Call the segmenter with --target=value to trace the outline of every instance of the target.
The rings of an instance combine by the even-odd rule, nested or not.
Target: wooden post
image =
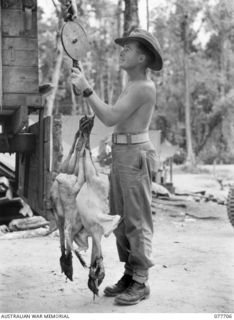
[[[43,111],[45,110],[41,109],[39,111],[39,159],[38,163],[39,177],[39,196],[40,198],[38,202],[39,203],[39,207],[42,211],[44,208],[44,130]]]
[[[16,189],[18,194],[19,180],[19,153],[16,153],[15,158],[15,191]]]

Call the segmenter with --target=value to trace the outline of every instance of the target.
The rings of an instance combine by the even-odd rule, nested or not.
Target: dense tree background
[[[164,68],[162,72],[151,72],[151,77],[155,83],[157,90],[157,102],[155,108],[155,112],[151,125],[152,129],[160,129],[162,133],[162,138],[180,146],[185,156],[180,159],[185,160],[209,163],[215,161],[219,163],[234,163],[234,20],[234,6],[232,1],[224,0],[215,1],[203,0],[165,0],[161,6],[155,0],[155,8],[148,13],[148,29],[158,37],[164,56]],[[79,20],[86,30],[91,44],[91,49],[83,63],[84,69],[88,79],[92,79],[94,87],[100,97],[110,104],[115,102],[126,80],[118,67],[119,48],[114,44],[113,39],[127,33],[139,24],[138,5],[138,0],[113,1],[103,0],[77,0]],[[41,82],[50,82],[57,83],[53,96],[48,98],[47,104],[53,105],[53,113],[74,114],[88,113],[89,109],[83,100],[74,96],[69,79],[70,75],[71,61],[61,50],[59,35],[62,22],[62,9],[59,1],[56,6],[56,15],[46,20],[42,19],[42,8],[39,12],[39,36],[40,74]],[[144,1],[147,9],[149,1]]]

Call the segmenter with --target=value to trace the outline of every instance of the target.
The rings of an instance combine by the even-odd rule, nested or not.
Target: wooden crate
[[[38,63],[37,18],[37,1],[35,0],[28,1],[20,0],[1,0],[0,15],[1,32],[0,43],[0,115],[8,115],[12,114],[21,106],[41,107],[41,97],[39,93],[38,72]],[[26,8],[24,4],[30,2],[34,4],[32,9]]]
[[[39,91],[38,66],[38,45],[37,22],[37,0],[2,0],[0,3],[0,130],[0,152],[16,152],[16,184],[18,188],[18,195],[22,198],[30,205],[32,209],[44,216],[46,215],[46,206],[48,202],[51,175],[49,166],[50,160],[50,118],[43,119],[42,100]],[[29,110],[39,110],[39,121],[28,128],[28,118]],[[32,5],[31,9],[28,7]]]

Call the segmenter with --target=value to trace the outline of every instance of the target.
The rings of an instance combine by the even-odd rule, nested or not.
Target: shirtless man
[[[124,275],[115,285],[106,287],[104,292],[107,297],[115,297],[115,303],[122,305],[129,305],[136,304],[142,300],[149,297],[150,291],[148,283],[148,269],[154,265],[151,259],[153,228],[151,208],[151,190],[152,172],[156,170],[157,154],[148,136],[149,127],[156,103],[156,91],[154,83],[147,79],[147,68],[161,70],[163,64],[160,46],[156,38],[146,31],[141,29],[135,29],[128,37],[115,39],[116,43],[123,47],[120,56],[120,67],[127,72],[129,81],[115,105],[111,106],[103,102],[91,88],[83,73],[73,67],[72,82],[78,91],[79,89],[87,99],[97,117],[107,126],[114,126],[114,131],[112,137],[112,164],[110,178],[110,215],[120,214],[123,218],[115,231],[116,241],[120,261],[125,263]]]

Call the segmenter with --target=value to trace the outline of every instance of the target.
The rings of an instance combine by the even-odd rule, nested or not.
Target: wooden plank
[[[39,176],[38,193],[39,199],[39,208],[42,209],[43,209],[44,205],[44,127],[43,114],[43,110],[39,110],[39,163],[38,161],[39,166],[38,170]]]
[[[0,118],[3,116],[8,116],[13,114],[15,110],[9,109],[2,109],[4,110],[0,111]]]
[[[15,158],[15,187],[17,191],[19,187],[19,160],[20,156],[19,158],[19,153],[16,153]]]
[[[37,39],[21,38],[3,38],[2,41],[2,63],[3,65],[14,66],[38,66],[38,50]]]
[[[28,107],[26,106],[20,106],[14,113],[11,117],[11,122],[10,127],[7,127],[7,131],[13,133],[19,133],[23,128],[25,126],[28,124]]]
[[[2,80],[2,13],[1,4],[0,7],[0,112],[2,111],[3,103],[2,99],[3,95]]]
[[[5,110],[9,110],[13,108],[13,110],[17,108],[22,105],[26,105],[30,107],[42,107],[42,99],[40,94],[38,93],[26,93],[28,94],[20,93],[4,93],[3,96],[3,111]]]
[[[11,1],[9,0],[3,0],[1,1],[2,3],[2,8],[5,9],[12,10],[19,9],[23,10],[23,4],[22,0]]]
[[[38,68],[36,67],[21,67],[19,66],[15,67],[3,66],[3,75],[4,73],[3,82],[3,92],[6,93],[38,93]]]
[[[152,200],[152,206],[160,204],[162,205],[169,206],[173,206],[183,208],[187,208],[187,207],[186,203],[182,202],[174,202],[169,200],[171,199],[165,200],[160,200],[159,198],[155,201],[156,200]]]
[[[25,158],[24,154],[20,153],[21,154],[18,154],[17,168],[18,176],[18,184],[17,193],[22,199],[23,195],[24,178],[24,176],[23,171],[24,173]]]
[[[32,11],[32,27],[30,30],[26,30],[25,23],[25,12],[22,10],[18,10],[2,9],[2,36],[5,37],[22,37],[33,38],[37,38],[37,15],[36,11]]]
[[[24,176],[24,190],[23,188],[24,192],[24,196],[28,198],[30,196],[28,196],[31,189],[29,187],[29,180],[31,171],[30,162],[30,154],[25,154],[25,159]],[[33,182],[36,183],[36,181]],[[36,175],[35,176],[36,178]]]
[[[19,10],[24,10],[23,0],[2,0],[1,2],[1,6],[3,9],[14,10],[18,9]],[[37,11],[37,0],[34,0],[35,6],[33,9],[33,11]],[[30,0],[29,4],[31,2]]]
[[[28,158],[24,156],[24,157],[20,156],[19,175],[19,186],[18,190],[19,194],[25,201],[25,202],[29,204],[31,208],[37,212],[41,211],[39,204],[39,191],[38,187],[39,183],[39,165],[40,167],[39,160],[39,124],[38,122],[29,127],[29,132],[34,134],[36,138],[35,143],[35,148],[34,152],[29,155],[28,154]]]
[[[11,135],[4,134],[0,134],[0,152],[4,153],[5,152],[13,153],[16,152],[32,152],[35,148],[35,136],[32,134],[27,134],[21,133],[19,134]]]
[[[34,134],[36,138],[35,143],[35,148],[34,152],[29,155],[24,157],[23,165],[20,174],[24,178],[21,178],[22,183],[24,184],[20,187],[22,187],[21,194],[23,194],[23,197],[33,210],[37,211],[38,213],[39,205],[38,183],[39,181],[39,171],[38,173],[39,163],[38,155],[39,149],[39,127],[38,122],[29,127],[29,132]]]

